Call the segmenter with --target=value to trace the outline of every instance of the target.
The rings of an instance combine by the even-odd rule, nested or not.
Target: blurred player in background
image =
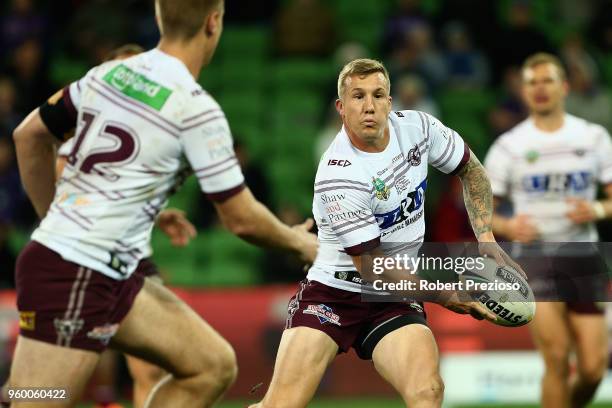
[[[67,389],[70,399],[45,401],[45,407],[74,407],[99,359],[99,353],[108,346],[158,364],[170,373],[155,386],[146,403],[148,407],[211,406],[232,383],[236,375],[235,355],[230,345],[171,291],[135,272],[146,254],[154,221],[176,186],[193,171],[199,179],[202,190],[214,203],[221,220],[233,233],[256,244],[292,251],[310,263],[317,253],[316,237],[308,232],[312,220],[291,228],[283,224],[249,193],[234,153],[228,123],[218,104],[196,82],[202,68],[212,59],[223,28],[224,1],[156,0],[155,7],[162,38],[157,48],[124,60],[108,62],[91,70],[86,76],[62,90],[63,101],[77,126],[73,147],[59,183],[55,187],[55,148],[60,142],[45,125],[37,108],[14,131],[20,173],[25,189],[42,221],[18,259],[16,270],[17,304],[20,315],[20,331],[8,384],[10,388],[43,387]],[[16,407],[39,406],[34,402],[13,402]]]
[[[366,282],[375,280],[371,272],[372,254],[392,255],[421,245],[425,234],[424,203],[429,163],[443,173],[458,175],[463,183],[465,202],[475,236],[499,263],[516,265],[495,242],[491,229],[493,198],[485,170],[458,134],[429,114],[408,110],[391,112],[390,82],[387,70],[379,61],[359,59],[346,64],[339,75],[337,108],[344,125],[321,159],[314,186],[313,213],[319,229],[320,251],[306,279],[290,302],[286,329],[283,334],[270,387],[262,402],[253,407],[305,407],[312,398],[325,371],[336,355],[354,348],[361,359],[372,360],[378,373],[394,387],[409,407],[440,407],[443,399],[443,382],[439,372],[439,354],[433,334],[427,326],[422,302],[362,302],[361,294],[373,290]],[[495,318],[477,302],[464,302],[452,297],[438,302],[453,311],[471,314],[478,318]],[[407,279],[406,271],[400,278]]]
[[[160,381],[166,373],[159,367],[140,359],[126,354],[126,360],[129,371],[133,379],[133,403],[136,408],[141,408],[154,385]],[[63,98],[63,93],[61,89],[48,102],[39,108],[41,119],[50,132],[59,139],[65,138],[67,134],[74,134],[76,123],[71,121],[73,118]],[[184,213],[177,209],[164,209],[156,216],[156,224],[168,237],[175,246],[185,246],[197,233],[196,229],[185,217]],[[137,272],[143,274],[146,278],[153,279],[161,283],[162,279],[158,269],[151,259],[152,252],[149,246],[143,255],[145,257],[139,264]],[[136,44],[127,44],[113,51],[104,61],[122,60],[146,51],[142,47]],[[74,138],[72,137],[58,149],[58,157],[56,165],[56,176],[59,181],[69,155],[73,148]],[[100,357],[105,359],[105,354]],[[110,354],[107,358],[113,358]]]
[[[514,206],[514,217],[508,218],[495,214],[493,223],[495,233],[521,243],[542,242],[596,242],[598,237],[594,222],[612,216],[612,145],[609,134],[602,126],[588,122],[565,112],[564,103],[568,90],[565,71],[557,57],[543,53],[539,53],[527,58],[522,69],[524,100],[530,112],[529,118],[498,138],[489,151],[485,161],[494,194],[497,198],[508,198]],[[546,369],[542,384],[542,403],[544,407],[583,407],[591,400],[606,370],[608,350],[603,310],[595,303],[559,302],[540,302],[531,327],[535,342],[543,356]],[[574,258],[563,258],[563,264],[553,265],[551,273],[559,273],[561,269],[567,270],[567,275],[578,274],[583,270],[594,274],[602,266],[587,253]],[[576,353],[577,363],[576,377],[569,378],[569,357],[572,350]],[[598,182],[603,185],[608,199],[595,201]]]

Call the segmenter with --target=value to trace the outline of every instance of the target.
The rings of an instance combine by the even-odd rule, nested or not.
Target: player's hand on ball
[[[157,225],[169,238],[171,240],[171,244],[178,247],[185,246],[197,235],[196,227],[185,217],[185,213],[183,211],[176,209],[167,209],[162,211],[161,211],[157,218]]]
[[[303,223],[292,226],[292,228],[296,234],[298,242],[298,252],[302,261],[309,265],[313,263],[316,257],[318,249],[318,240],[316,235],[310,232],[314,225],[314,219],[308,218]]]
[[[495,314],[488,310],[485,306],[478,302],[470,300],[462,300],[457,292],[453,292],[446,295],[440,303],[444,307],[458,314],[469,314],[473,317],[478,320],[486,319],[492,322],[495,322],[497,318]]]
[[[582,199],[572,198],[568,198],[567,202],[571,210],[566,213],[566,214],[569,219],[573,222],[577,224],[581,224],[596,221],[597,219],[597,215],[593,208],[593,205],[589,201]]]
[[[499,245],[497,242],[479,242],[479,251],[482,256],[492,258],[496,261],[498,265],[504,266],[505,265],[509,266],[513,268],[520,273],[525,280],[529,279],[526,274],[519,264],[514,261]]]

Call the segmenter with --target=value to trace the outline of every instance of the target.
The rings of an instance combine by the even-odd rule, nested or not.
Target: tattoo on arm
[[[477,237],[484,233],[492,231],[493,197],[490,182],[482,165],[474,154],[470,151],[470,159],[458,175],[462,181],[465,206],[474,232]]]

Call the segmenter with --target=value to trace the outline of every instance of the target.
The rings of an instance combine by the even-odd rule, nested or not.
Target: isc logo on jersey
[[[412,191],[408,193],[406,197],[401,202],[399,207],[389,212],[382,214],[375,214],[375,216],[381,229],[387,229],[406,220],[409,220],[412,214],[422,208],[424,201],[424,195],[428,181],[425,179]],[[410,222],[409,222],[410,223],[415,222],[418,218]]]
[[[327,164],[329,165],[327,166],[332,166],[347,167],[351,165],[352,163],[348,160],[344,160],[330,159]]]

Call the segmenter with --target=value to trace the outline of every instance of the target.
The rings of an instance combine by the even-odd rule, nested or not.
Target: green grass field
[[[405,408],[402,402],[398,400],[383,399],[375,398],[361,398],[359,399],[319,399],[309,404],[309,408]],[[514,405],[502,404],[478,404],[474,405],[448,405],[447,408],[538,408],[540,405],[518,404]],[[255,401],[228,401],[215,406],[218,408],[244,408]],[[608,408],[612,407],[612,402],[610,403],[601,403],[590,405],[589,408]],[[78,408],[92,408],[92,405],[83,404]],[[131,405],[126,403],[122,406],[125,408],[131,408]]]

